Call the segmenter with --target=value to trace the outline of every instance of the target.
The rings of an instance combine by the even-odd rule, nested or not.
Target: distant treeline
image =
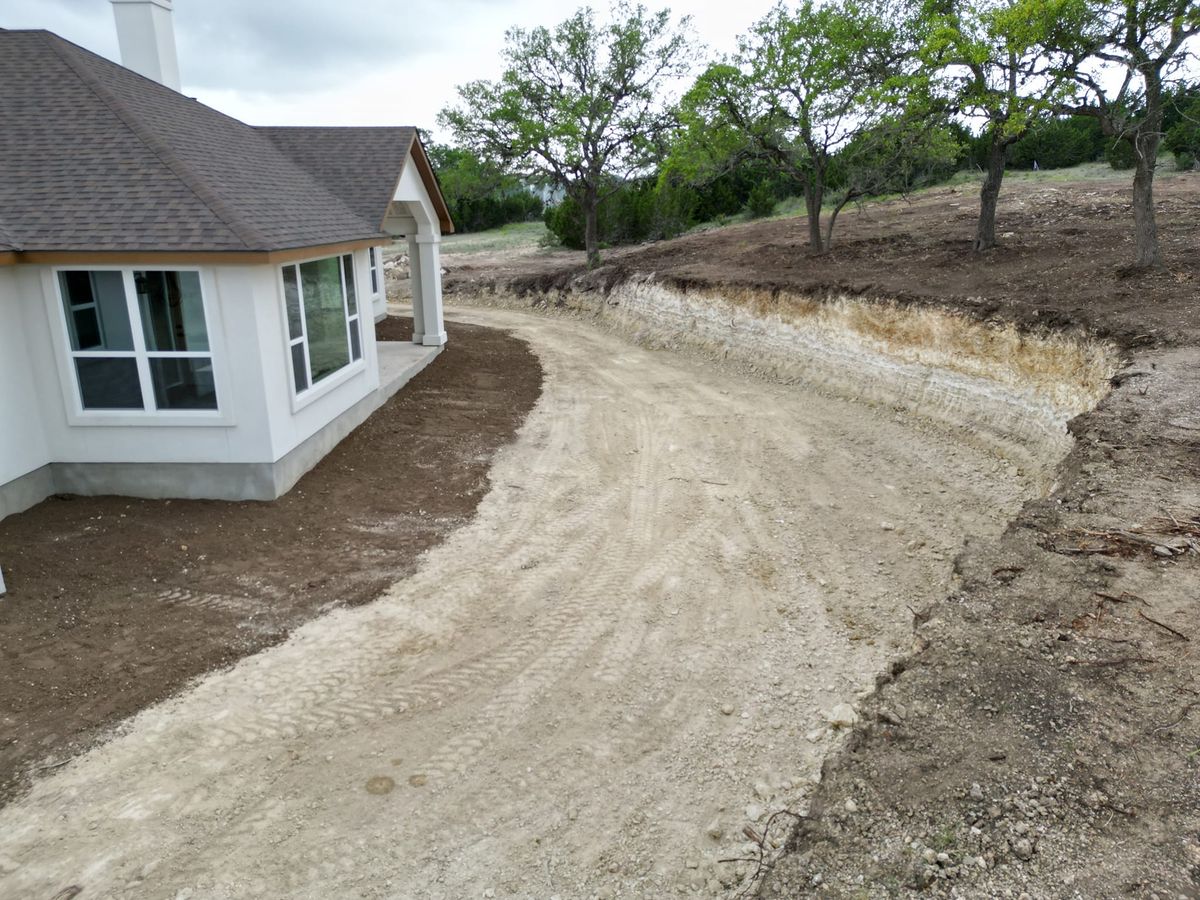
[[[677,171],[669,158],[655,174],[609,186],[612,192],[599,208],[598,227],[601,242],[609,246],[674,237],[698,225],[742,214],[761,218],[772,214],[780,202],[801,194],[802,186],[759,159],[732,159],[721,173],[700,183]],[[569,197],[547,207],[538,193],[538,189],[479,160],[470,151],[434,144],[430,152],[458,232],[474,232],[542,218],[555,239],[572,250],[584,248],[584,219],[579,204]],[[1007,167],[1018,170],[1066,168],[1089,162],[1106,161],[1115,169],[1130,169],[1134,164],[1132,144],[1105,136],[1095,117],[1054,117],[1036,126],[1008,148]],[[946,181],[959,171],[984,168],[989,150],[987,134],[973,135],[960,124],[948,121],[942,126],[951,148],[915,157],[905,173],[863,195],[897,194]],[[1167,107],[1164,148],[1174,154],[1176,167],[1190,170],[1200,158],[1200,84],[1175,91]],[[836,155],[828,178],[831,192],[845,187]]]

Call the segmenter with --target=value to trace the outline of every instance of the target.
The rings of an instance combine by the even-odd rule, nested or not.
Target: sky
[[[512,26],[553,25],[570,15],[579,4],[557,0],[175,0],[175,29],[183,93],[253,125],[416,125],[440,140],[448,137],[436,128],[437,111],[456,99],[455,86],[473,79],[499,77],[505,30]],[[111,4],[106,0],[0,0],[0,28],[45,28],[92,51],[120,62]],[[737,36],[768,11],[774,0],[740,0],[736,3],[697,0],[649,1],[651,10],[669,6],[677,16],[691,15],[696,36],[713,55],[735,50]],[[598,10],[607,9],[607,0],[591,3]]]

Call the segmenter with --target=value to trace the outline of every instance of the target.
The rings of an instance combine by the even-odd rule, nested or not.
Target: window
[[[196,271],[164,271],[70,270],[57,273],[68,332],[68,345],[83,410],[160,411],[217,410],[217,402],[212,360],[199,275]]]
[[[371,246],[368,251],[370,279],[372,295],[375,296],[380,293],[378,251],[378,248]]]
[[[293,377],[296,393],[300,394],[341,369],[362,358],[362,348],[352,255],[343,255],[283,267],[284,294]]]

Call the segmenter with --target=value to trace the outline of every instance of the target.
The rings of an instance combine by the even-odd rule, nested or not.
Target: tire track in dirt
[[[513,445],[500,453],[477,517],[423,557],[417,571],[367,606],[337,610],[298,630],[285,643],[200,682],[190,693],[139,715],[112,741],[39,782],[28,797],[0,812],[0,896],[47,895],[76,882],[97,897],[365,896],[450,900],[495,891],[496,897],[647,897],[686,892],[720,897],[739,875],[716,859],[741,854],[740,829],[781,804],[801,804],[830,740],[803,741],[833,704],[868,686],[889,645],[906,639],[906,613],[880,610],[877,646],[853,640],[845,619],[861,618],[881,596],[933,597],[945,591],[948,565],[905,549],[903,537],[878,527],[884,517],[920,534],[937,532],[945,519],[977,533],[999,528],[1025,488],[1015,481],[972,475],[988,458],[894,416],[751,380],[669,353],[649,351],[583,324],[489,311],[470,318],[517,330],[534,345],[547,372],[543,396]],[[218,605],[241,600],[178,590],[163,602]],[[955,464],[933,473],[919,461],[955,455]]]

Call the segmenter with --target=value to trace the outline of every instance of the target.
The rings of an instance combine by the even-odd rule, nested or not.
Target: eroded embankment
[[[605,291],[564,290],[551,295],[518,295],[503,290],[454,295],[455,302],[525,308],[540,307],[589,316],[647,346],[687,350],[733,363],[768,378],[807,385],[841,398],[896,407],[958,430],[957,438],[1011,458],[1042,494],[1049,492],[1056,466],[1071,447],[1066,422],[1094,408],[1106,394],[1120,361],[1115,346],[1081,335],[1029,334],[1010,324],[983,323],[942,309],[851,297],[821,298],[744,288],[684,290],[647,276],[624,281]]]

